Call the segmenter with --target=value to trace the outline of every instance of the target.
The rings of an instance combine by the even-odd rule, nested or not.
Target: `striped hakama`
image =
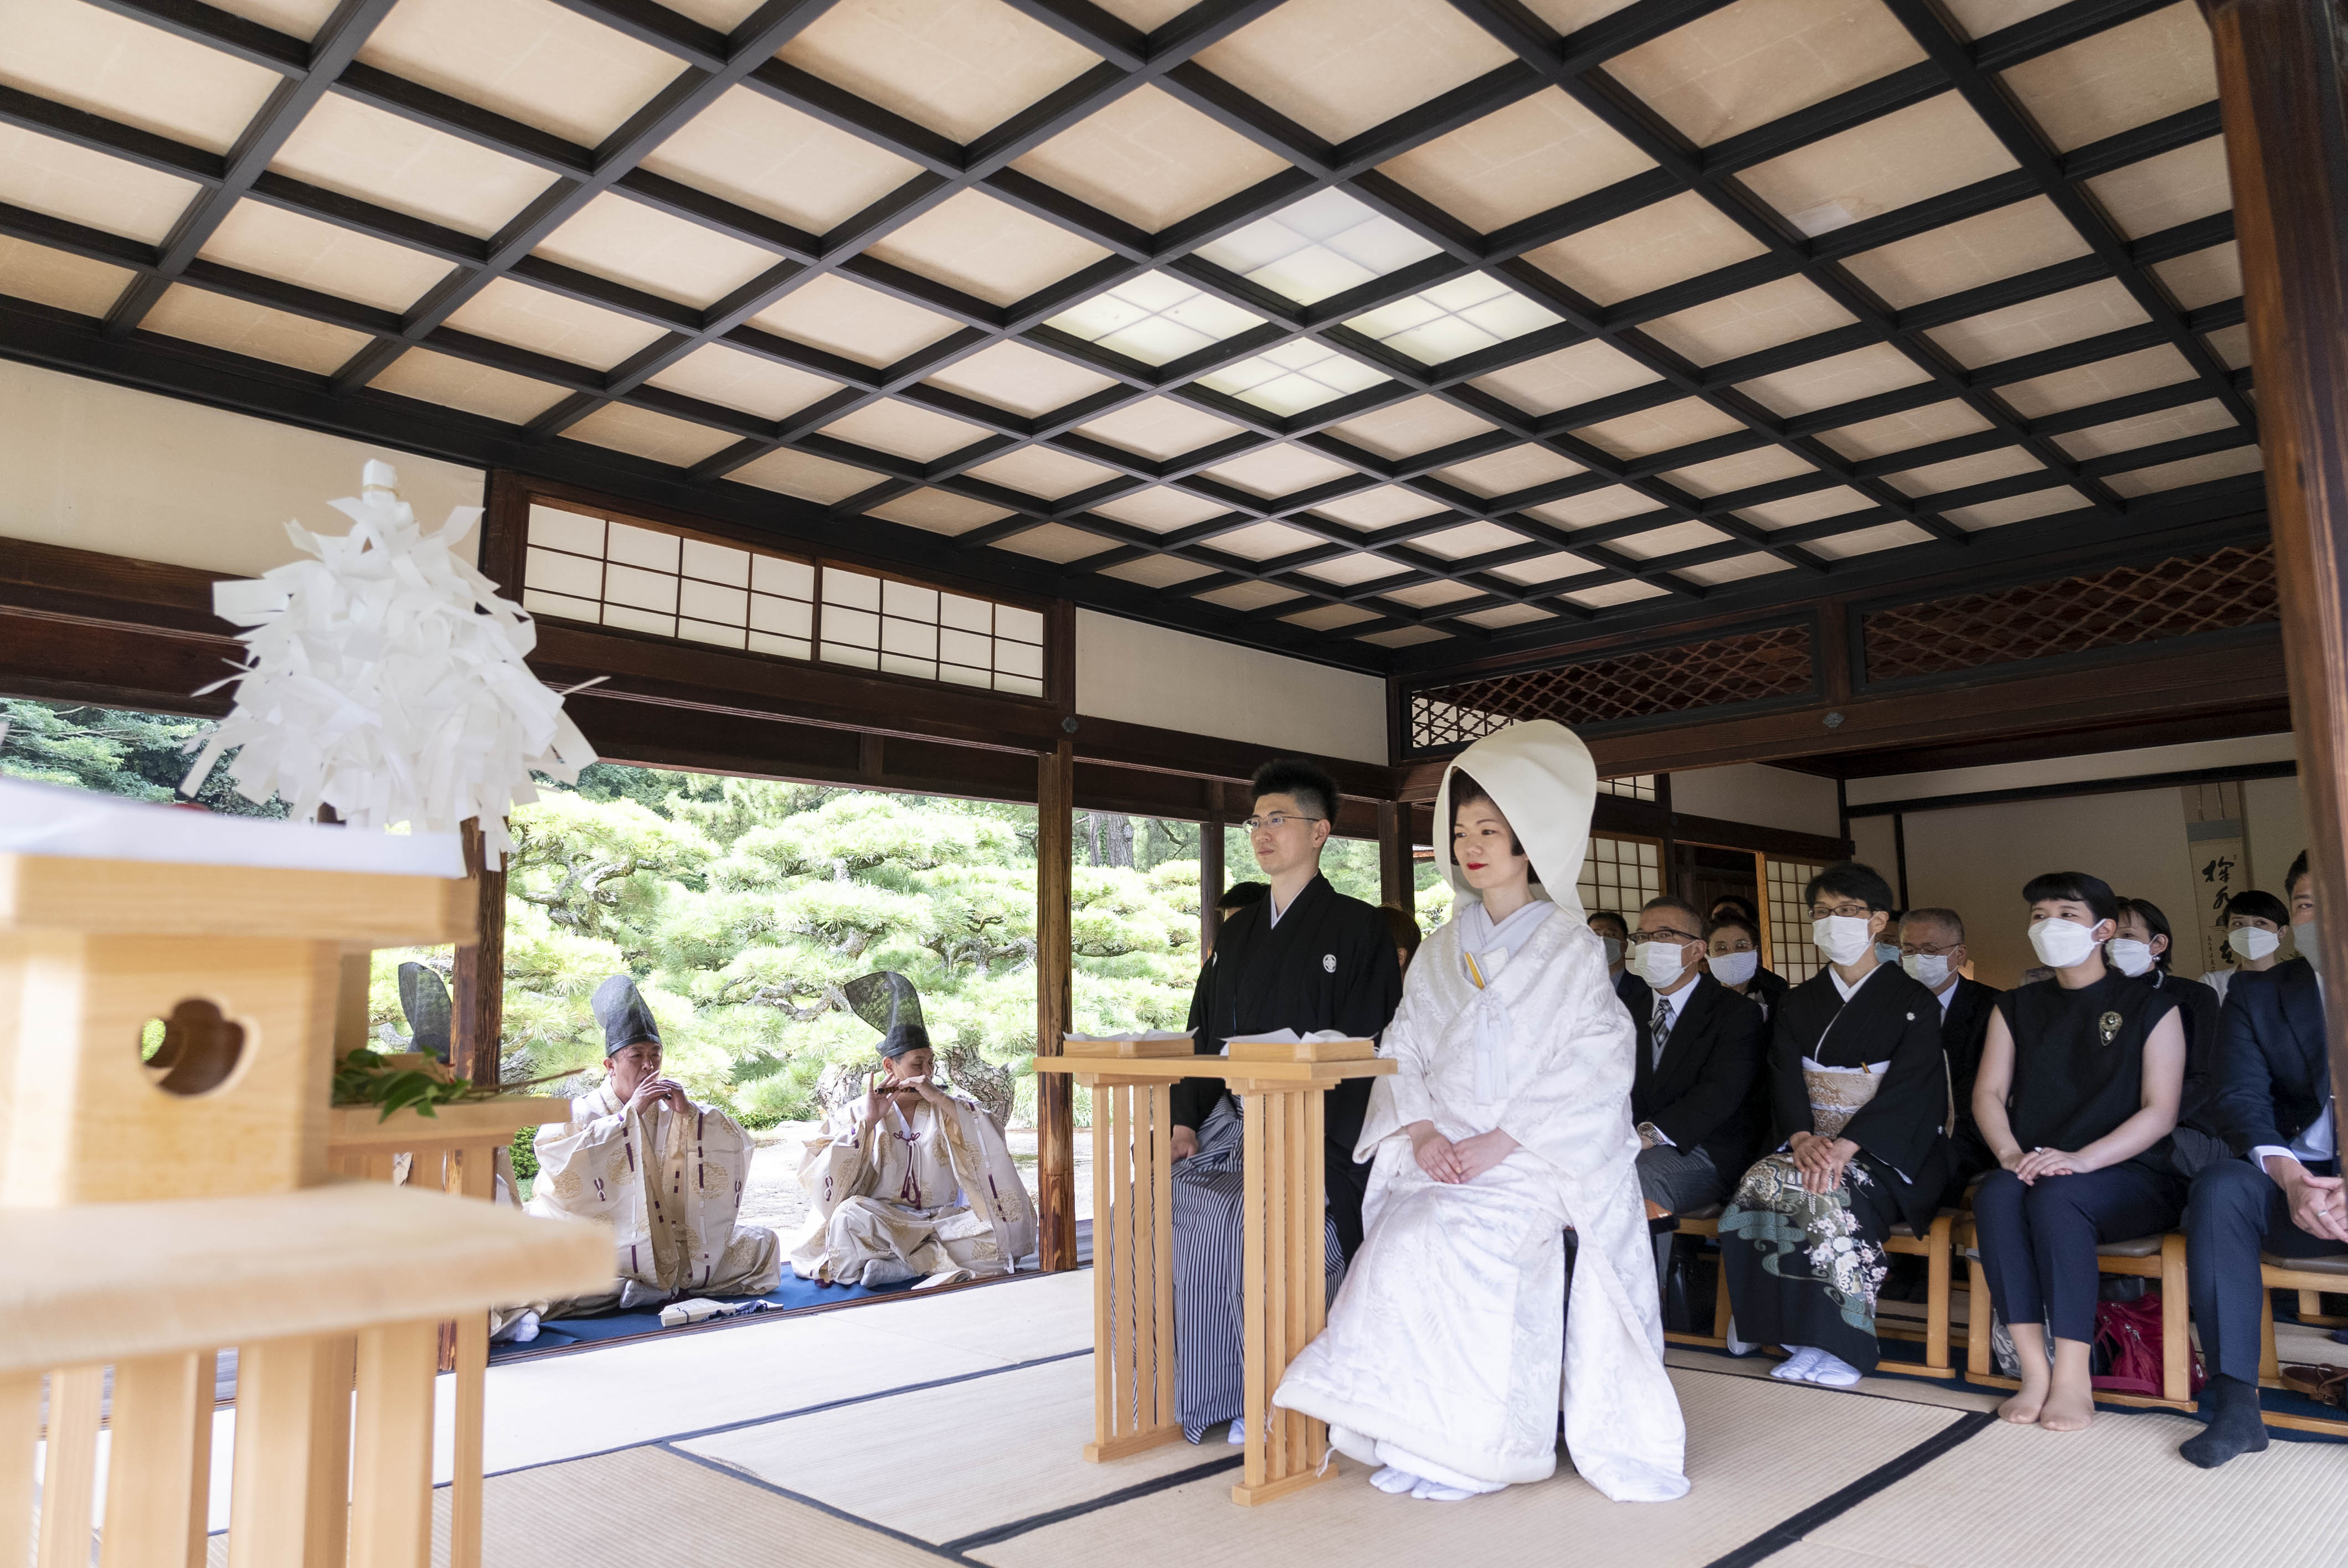
[[[1177,1409],[1188,1440],[1196,1444],[1212,1428],[1228,1424],[1244,1415],[1241,1305],[1244,1214],[1243,1125],[1237,1101],[1227,1094],[1200,1127],[1200,1153],[1173,1166],[1171,1194],[1172,1230],[1171,1245],[1177,1354]],[[1345,1267],[1334,1221],[1323,1222],[1327,1289],[1333,1297]]]

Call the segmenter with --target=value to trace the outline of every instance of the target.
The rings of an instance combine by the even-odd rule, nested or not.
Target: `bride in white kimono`
[[[1365,1208],[1366,1234],[1319,1337],[1290,1365],[1273,1403],[1328,1422],[1335,1449],[1378,1470],[1371,1481],[1383,1491],[1450,1501],[1553,1474],[1560,1408],[1570,1460],[1581,1477],[1612,1501],[1664,1501],[1685,1493],[1684,1420],[1664,1368],[1656,1274],[1634,1162],[1641,1146],[1629,1112],[1636,1037],[1574,891],[1588,837],[1596,779],[1586,747],[1564,726],[1540,720],[1514,725],[1470,746],[1447,773],[1437,804],[1439,864],[1459,897],[1457,914],[1422,947],[1381,1048],[1399,1069],[1376,1081],[1354,1157],[1375,1161]],[[1570,1311],[1566,1311],[1565,1229],[1579,1242]]]

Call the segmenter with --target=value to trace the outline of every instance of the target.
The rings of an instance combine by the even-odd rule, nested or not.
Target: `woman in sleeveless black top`
[[[1976,1122],[2001,1168],[1986,1177],[1972,1201],[1978,1245],[1992,1298],[2011,1329],[2022,1365],[2023,1389],[1999,1409],[2004,1419],[2066,1431],[2086,1426],[2094,1410],[2089,1366],[2098,1282],[2096,1245],[2168,1231],[2180,1217],[2187,1184],[2170,1160],[2187,1056],[2177,997],[2131,979],[2105,964],[2102,944],[2116,928],[2117,903],[2106,883],[2081,873],[2052,873],[2029,883],[2033,946],[2056,976],[2004,994],[1990,1024],[1972,1102]],[[2051,1329],[2054,1355],[2050,1376],[2044,1347]]]

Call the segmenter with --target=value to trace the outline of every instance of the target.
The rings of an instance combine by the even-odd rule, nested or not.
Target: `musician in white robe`
[[[894,1285],[918,1279],[922,1288],[1012,1271],[1036,1243],[1036,1215],[997,1120],[969,1094],[935,1083],[933,1055],[912,983],[901,974],[882,970],[850,982],[842,992],[861,1019],[881,1031],[882,1070],[862,1097],[837,1109],[804,1147],[798,1177],[815,1216],[790,1255],[797,1274],[827,1284]]]
[[[1634,1162],[1641,1145],[1629,1112],[1636,1038],[1574,893],[1594,801],[1595,774],[1584,745],[1565,727],[1541,720],[1512,726],[1470,746],[1448,771],[1437,804],[1437,856],[1459,899],[1457,915],[1422,947],[1381,1048],[1399,1070],[1376,1081],[1355,1156],[1374,1161],[1365,1205],[1365,1237],[1333,1306],[1327,1328],[1290,1365],[1273,1403],[1329,1422],[1332,1444],[1366,1464],[1380,1490],[1450,1501],[1553,1474],[1560,1408],[1571,1463],[1582,1478],[1613,1501],[1663,1501],[1684,1494],[1684,1424],[1665,1369],[1654,1264]],[[1563,1231],[1578,1237],[1569,1311]]]
[[[658,1025],[632,979],[623,974],[603,981],[592,997],[593,1014],[605,1031],[607,1074],[602,1085],[573,1102],[570,1123],[541,1127],[533,1143],[541,1171],[527,1212],[545,1217],[602,1220],[613,1227],[616,1275],[612,1291],[541,1308],[546,1318],[647,1309],[679,1296],[764,1296],[780,1282],[781,1238],[772,1228],[736,1223],[753,1148],[748,1135],[722,1111],[690,1101],[681,1084],[661,1075],[662,1046]]]

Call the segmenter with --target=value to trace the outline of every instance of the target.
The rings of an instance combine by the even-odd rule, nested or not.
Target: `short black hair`
[[[1268,884],[1258,881],[1242,881],[1227,887],[1216,901],[1216,907],[1222,912],[1233,912],[1262,901],[1270,892]]]
[[[1760,946],[1762,938],[1760,930],[1756,923],[1741,915],[1732,913],[1714,920],[1708,937],[1717,937],[1721,931],[1734,928],[1744,931],[1752,940],[1756,948]]]
[[[1627,939],[1629,927],[1628,923],[1621,913],[1609,909],[1600,909],[1589,912],[1585,922],[1593,925],[1601,919],[1612,922],[1618,931]]]
[[[1252,799],[1282,794],[1292,797],[1303,810],[1317,819],[1334,821],[1339,796],[1337,785],[1326,770],[1306,758],[1277,756],[1257,768],[1251,780]]]
[[[1730,907],[1746,922],[1757,921],[1758,912],[1753,902],[1741,895],[1732,893],[1720,896],[1713,901],[1710,913],[1716,917],[1719,910],[1725,907]]]
[[[1704,938],[1709,936],[1709,923],[1704,912],[1687,900],[1673,895],[1665,894],[1651,898],[1642,906],[1643,926],[1644,915],[1661,908],[1677,910],[1688,916],[1693,923],[1694,937]]]
[[[2285,904],[2270,893],[2255,888],[2237,892],[2228,899],[2219,917],[2221,922],[2237,915],[2271,920],[2279,927],[2290,925],[2290,911]],[[2294,866],[2295,875],[2304,875],[2304,866]],[[2286,882],[2287,889],[2293,882]]]
[[[2155,957],[2156,967],[2165,971],[2169,968],[2175,948],[2172,927],[2164,912],[2149,900],[2123,897],[2117,900],[2118,918],[2124,918],[2131,914],[2141,919],[2150,936],[2168,939],[2169,944]]]
[[[1937,923],[1954,933],[1957,944],[1962,945],[1966,940],[1963,922],[1958,912],[1952,908],[1937,907],[1919,907],[1908,910],[1899,917],[1900,923],[1903,924],[1909,920],[1926,920]]]
[[[2085,904],[2099,922],[2106,919],[2116,921],[2119,912],[2118,900],[2107,883],[2088,874],[2075,871],[2057,871],[2040,874],[2026,884],[2021,895],[2027,905],[2047,900],[2066,900]]]
[[[1822,891],[1859,902],[1871,911],[1890,911],[1895,907],[1896,897],[1886,880],[1872,867],[1850,859],[1826,867],[1809,879],[1805,888],[1804,902],[1814,906]]]
[[[2286,896],[2292,895],[2300,879],[2310,873],[2309,858],[2306,851],[2302,850],[2291,863],[2286,876]]]

